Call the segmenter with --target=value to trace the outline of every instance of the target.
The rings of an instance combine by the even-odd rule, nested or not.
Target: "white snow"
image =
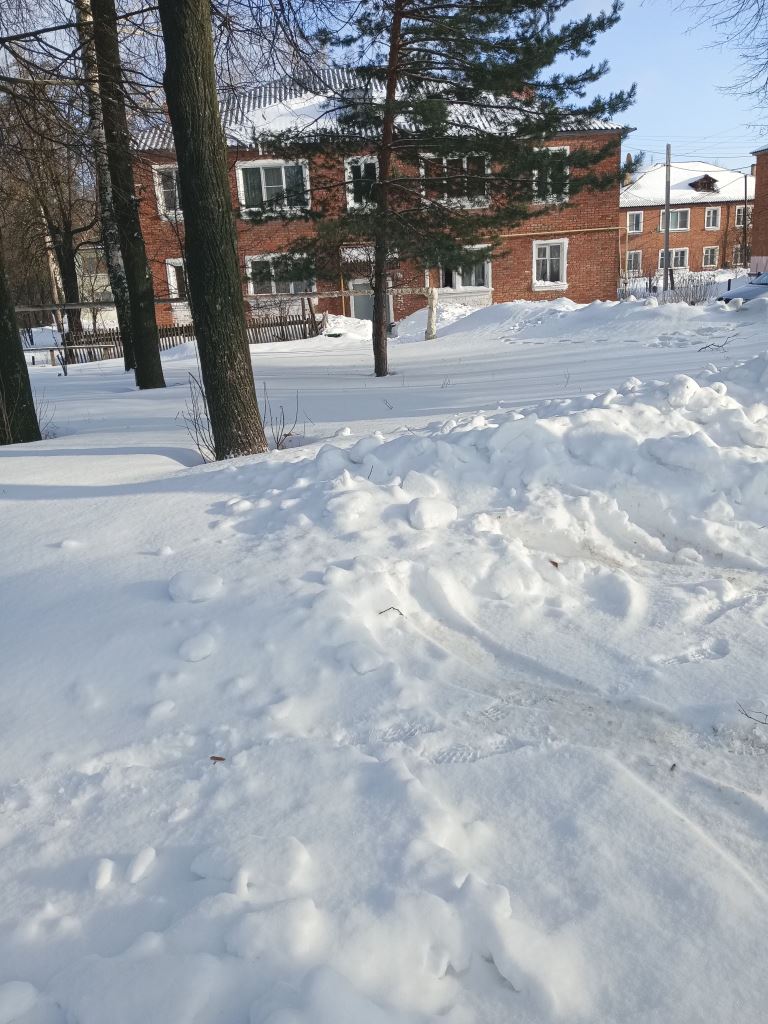
[[[254,369],[275,410],[300,408],[292,447],[268,455],[203,466],[180,419],[195,351],[165,359],[168,389],[139,394],[117,362],[73,367],[66,379],[45,365],[32,368],[33,385],[53,403],[55,438],[0,452],[4,670],[0,685],[0,1022],[12,1024],[561,1024],[762,1022],[768,998],[763,948],[768,916],[768,805],[765,788],[768,729],[738,712],[768,712],[764,666],[768,626],[768,300],[754,300],[738,310],[629,302],[577,306],[563,298],[552,303],[512,303],[442,320],[438,340],[424,343],[420,313],[403,324],[390,352],[393,375],[375,380],[364,323],[334,320],[334,337],[253,348]]]
[[[670,204],[674,206],[696,204],[716,205],[720,202],[744,202],[746,176],[747,198],[751,203],[755,196],[755,177],[710,163],[692,160],[679,163],[672,162],[670,172]],[[638,173],[634,181],[621,189],[620,206],[624,208],[636,208],[663,205],[665,200],[666,164],[656,163]],[[715,179],[717,192],[700,191],[692,188],[691,184],[706,175]]]

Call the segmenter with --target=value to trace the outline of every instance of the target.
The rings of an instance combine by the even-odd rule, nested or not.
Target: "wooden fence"
[[[35,354],[46,355],[51,366],[63,360],[70,364],[86,363],[123,357],[123,348],[119,328],[104,328],[93,331],[84,331],[70,335],[65,344],[59,347],[31,347],[26,350],[34,358]],[[249,344],[260,344],[315,337],[321,333],[320,323],[312,312],[310,315],[264,316],[247,320],[247,336]],[[194,326],[189,323],[158,328],[160,350],[168,350],[195,338]]]

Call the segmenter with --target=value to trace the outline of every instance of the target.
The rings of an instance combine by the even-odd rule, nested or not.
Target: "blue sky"
[[[749,101],[720,90],[736,77],[736,52],[710,45],[717,39],[710,25],[698,25],[695,13],[676,9],[672,0],[626,0],[620,24],[600,38],[592,57],[609,61],[611,69],[600,91],[623,88],[637,82],[637,102],[624,116],[624,121],[637,129],[625,142],[625,151],[645,150],[647,163],[663,160],[665,143],[671,142],[673,161],[700,159],[743,170],[751,162],[750,151],[768,143],[768,138],[751,125],[762,120]],[[576,0],[566,8],[565,14],[573,18],[596,8],[598,4]]]

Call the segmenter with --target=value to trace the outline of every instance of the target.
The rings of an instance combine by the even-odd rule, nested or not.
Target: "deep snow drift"
[[[201,467],[178,418],[186,389],[138,395],[116,365],[76,368],[67,380],[37,366],[32,380],[52,403],[59,437],[1,455],[4,678],[0,683],[0,1023],[9,1024],[405,1024],[761,1022],[768,1002],[764,949],[768,902],[767,729],[741,716],[737,706],[768,712],[764,667],[768,618],[768,357],[748,355],[767,346],[765,302],[733,311],[610,303],[581,308],[562,302],[495,307],[443,325],[438,343],[418,342],[418,317],[391,348],[397,376],[374,382],[359,325],[338,322],[339,338],[254,349],[254,365],[275,406],[299,392],[299,444],[286,452]],[[165,360],[170,381],[180,384],[195,361],[189,349]]]

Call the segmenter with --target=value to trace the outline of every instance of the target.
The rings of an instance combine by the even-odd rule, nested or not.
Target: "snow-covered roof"
[[[712,203],[744,200],[744,174],[713,164],[697,161],[671,164],[671,184],[670,205],[714,204]],[[641,172],[633,182],[621,189],[620,206],[624,208],[633,208],[665,205],[665,163],[658,163]],[[755,192],[755,178],[747,174],[747,200],[753,200]],[[713,190],[698,189],[693,186],[706,177],[714,180]]]
[[[759,147],[752,151],[752,155],[756,155],[763,152],[768,152],[768,145],[764,145],[766,146]]]
[[[365,79],[352,68],[329,67],[301,73],[301,77],[285,77],[236,94],[222,96],[220,100],[221,116],[228,145],[249,145],[254,137],[267,136],[291,130],[304,132],[327,131],[338,124],[332,101],[334,96],[348,95],[350,90],[370,88]],[[166,123],[136,133],[133,146],[139,150],[170,150],[174,148],[170,125]],[[454,108],[457,127],[463,123],[488,131],[508,129],[508,124],[502,125],[490,116],[479,118],[475,111],[464,113]],[[573,123],[571,132],[622,130],[619,124],[592,118]],[[376,84],[373,93],[383,91]]]

